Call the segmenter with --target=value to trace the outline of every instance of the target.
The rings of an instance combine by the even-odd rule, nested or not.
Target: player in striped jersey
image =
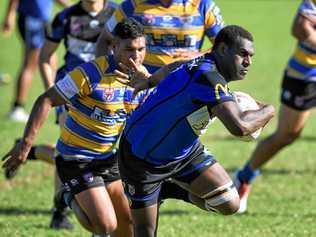
[[[144,64],[151,73],[155,71],[160,67],[178,60],[188,58],[194,58],[201,54],[200,50],[206,35],[213,43],[214,38],[218,32],[224,25],[220,10],[213,0],[149,0],[125,0],[115,12],[106,25],[107,26],[100,37],[97,50],[97,54],[103,54],[109,46],[111,37],[110,33],[117,22],[126,17],[133,17],[144,25],[147,38],[147,51]]]
[[[116,153],[116,143],[122,130],[128,114],[140,104],[146,96],[147,92],[139,94],[136,98],[132,99],[133,89],[117,82],[114,72],[119,67],[120,63],[128,63],[132,61],[140,67],[145,55],[146,48],[143,27],[136,21],[132,19],[127,19],[122,22],[118,23],[114,30],[115,39],[114,54],[108,57],[104,56],[88,63],[83,64],[68,74],[47,91],[39,97],[35,103],[22,140],[7,155],[8,159],[3,167],[10,170],[15,170],[25,161],[34,139],[39,129],[45,120],[52,107],[65,104],[69,105],[68,115],[57,144],[58,155],[56,159],[56,164],[58,175],[69,191],[58,193],[64,197],[67,204],[71,206],[83,227],[96,234],[108,234],[114,232],[117,225],[116,236],[132,236],[131,219],[127,200],[124,194],[119,174]]]
[[[40,69],[46,90],[53,85],[54,81],[58,81],[77,66],[83,63],[95,59],[95,47],[97,39],[106,22],[112,14],[116,6],[114,3],[103,0],[82,0],[59,12],[54,18],[51,24],[47,27],[46,34],[46,39],[40,54]],[[66,209],[55,200],[54,205],[50,227],[56,229],[71,229],[71,225],[66,216]],[[37,145],[32,147],[30,154],[28,157],[29,160],[42,160],[54,164],[55,147],[51,145]],[[62,42],[66,49],[64,58],[64,62],[60,68],[56,71],[53,58],[58,47]],[[56,121],[62,126],[67,112],[65,106],[58,106],[56,110],[57,117]],[[56,174],[55,179],[55,190],[59,190],[60,182]],[[10,179],[16,174],[5,172],[6,178]]]
[[[258,144],[251,157],[240,171],[236,173],[235,181],[239,189],[241,200],[241,204],[239,212],[242,213],[247,210],[247,201],[251,184],[260,173],[260,168],[282,149],[295,141],[300,135],[311,112],[311,109],[316,106],[316,0],[304,0],[300,5],[292,27],[292,34],[298,40],[297,45],[293,55],[290,59],[284,73],[281,91],[281,102],[278,125],[276,131]]]

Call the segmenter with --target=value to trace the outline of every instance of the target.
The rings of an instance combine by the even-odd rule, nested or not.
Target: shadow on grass
[[[254,212],[250,211],[252,212],[247,212],[243,214],[242,215],[254,217],[257,217],[261,218],[262,216],[275,217],[279,216],[289,218],[293,217],[293,213],[286,213],[272,212]],[[305,219],[306,218],[316,218],[316,213],[307,213],[305,214],[297,214],[297,217]]]
[[[6,216],[10,215],[14,216],[19,215],[39,215],[37,214],[46,215],[50,215],[51,213],[51,211],[50,210],[40,209],[30,209],[22,208],[12,207],[8,207],[6,208],[0,208],[0,215],[6,215]]]
[[[161,210],[159,211],[159,215],[172,216],[180,216],[185,215],[192,214],[192,211],[181,210],[179,209],[177,210]]]
[[[268,169],[264,169],[260,172],[264,175],[301,175],[312,174],[316,174],[316,169],[304,169],[300,170],[288,169],[282,169],[270,168]],[[224,169],[226,170],[226,171],[231,174],[235,173],[241,167],[229,167]]]
[[[224,135],[218,134],[220,135],[210,135],[210,139],[213,140],[231,141],[236,141],[236,138],[238,141],[238,138],[233,137],[235,136],[230,135],[226,135],[222,134]],[[307,135],[300,137],[297,141],[297,142],[301,141],[308,142],[315,142],[316,140],[316,136],[308,136]],[[258,138],[258,140],[262,140],[266,138],[267,137],[262,137]]]

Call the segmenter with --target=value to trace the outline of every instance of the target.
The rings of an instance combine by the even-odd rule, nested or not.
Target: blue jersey
[[[25,16],[31,16],[37,18],[44,19],[42,20],[48,21],[49,18],[52,11],[53,4],[53,0],[20,0],[19,3],[18,8],[18,12],[21,14]]]
[[[158,85],[141,107],[133,113],[128,121],[124,131],[124,135],[132,146],[132,152],[138,157],[152,164],[161,165],[183,159],[190,153],[192,148],[196,143],[200,134],[204,131],[209,123],[211,115],[210,108],[226,101],[233,101],[234,99],[229,91],[227,83],[224,79],[218,72],[214,61],[210,53],[202,57],[195,59],[183,65],[173,72]]]
[[[83,63],[93,60],[95,57],[95,50],[98,37],[104,27],[105,23],[110,17],[116,8],[116,4],[108,1],[106,8],[105,8],[97,14],[89,13],[82,8],[82,3],[80,2],[70,7],[65,9],[56,15],[51,25],[47,28],[46,37],[50,41],[58,43],[62,41],[64,42],[66,53],[64,57],[65,63],[63,69],[67,72],[71,71],[77,66]]]

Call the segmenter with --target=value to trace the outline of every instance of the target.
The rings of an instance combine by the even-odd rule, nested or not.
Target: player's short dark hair
[[[132,18],[128,18],[124,19],[116,25],[112,33],[113,33],[113,35],[120,38],[121,39],[134,39],[145,36],[144,28],[143,25],[134,19]]]
[[[252,34],[243,28],[239,26],[235,25],[229,25],[220,30],[221,31],[217,34],[213,47],[215,50],[221,42],[223,42],[230,47],[238,45],[239,41],[240,43],[240,38],[243,38],[253,42],[253,38]]]

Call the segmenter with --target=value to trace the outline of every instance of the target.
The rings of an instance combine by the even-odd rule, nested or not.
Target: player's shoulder
[[[192,71],[191,73],[195,75],[192,75],[194,79],[194,83],[201,84],[207,86],[214,87],[219,84],[224,85],[228,84],[227,83],[223,76],[220,74],[216,66],[216,64],[211,54],[207,54],[201,57],[200,57],[193,60],[187,64],[188,69]]]
[[[106,56],[102,56],[98,57],[95,59],[91,61],[91,63],[98,67],[102,72],[105,72],[107,69],[109,65],[109,61],[110,61],[108,57]]]

